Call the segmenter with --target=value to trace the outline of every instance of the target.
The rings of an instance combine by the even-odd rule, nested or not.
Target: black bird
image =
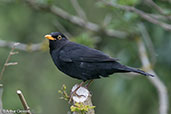
[[[133,72],[141,74],[147,76],[154,76],[154,75],[147,73],[141,70],[123,65],[118,62],[117,59],[111,57],[98,50],[90,48],[86,46],[75,43],[68,40],[66,36],[59,32],[53,32],[50,34],[45,36],[45,38],[49,39],[49,43],[50,53],[53,60],[53,61],[59,70],[68,75],[71,77],[79,79],[84,81],[96,79],[100,78],[101,76],[103,77],[107,77],[112,74],[115,73],[120,73]]]

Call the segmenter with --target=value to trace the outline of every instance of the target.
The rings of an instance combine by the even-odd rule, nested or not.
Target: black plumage
[[[58,69],[64,73],[74,78],[80,79],[84,81],[88,80],[97,79],[101,77],[101,76],[106,77],[114,73],[118,73],[133,72],[141,74],[147,76],[154,76],[141,70],[123,65],[118,62],[117,59],[112,58],[100,51],[95,49],[90,48],[86,46],[75,43],[70,41],[61,33],[57,32],[54,32],[50,34],[45,36],[49,41],[50,53],[53,60]]]

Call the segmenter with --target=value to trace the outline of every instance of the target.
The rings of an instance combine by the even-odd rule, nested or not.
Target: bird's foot
[[[84,86],[87,90],[89,86],[89,85],[94,81],[92,80],[91,80]]]

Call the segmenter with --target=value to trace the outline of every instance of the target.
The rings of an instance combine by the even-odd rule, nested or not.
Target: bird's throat
[[[67,44],[69,42],[67,40],[61,41],[51,41],[50,39],[49,43],[49,47],[51,51],[56,50],[60,50],[63,46]]]

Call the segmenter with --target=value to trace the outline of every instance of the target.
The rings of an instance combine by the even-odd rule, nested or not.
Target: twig
[[[163,20],[164,21],[168,20],[165,16],[157,14],[156,14],[150,13],[152,14],[147,14],[150,16],[158,20]]]
[[[32,114],[30,110],[30,108],[27,103],[25,99],[23,94],[22,94],[21,90],[17,90],[17,94],[19,97],[22,104],[24,108],[27,112],[27,114]]]
[[[163,10],[152,0],[146,0],[144,1],[148,4],[146,5],[149,5],[156,9],[157,10],[163,15],[165,14]]]
[[[77,25],[81,27],[89,30],[96,33],[100,33],[100,34],[102,33],[107,36],[109,37],[120,38],[125,38],[129,36],[129,34],[125,32],[112,29],[106,29],[92,22],[88,21],[88,22],[81,18],[76,16],[70,15],[69,13],[58,7],[53,5],[51,6],[44,4],[35,3],[37,2],[33,0],[25,0],[25,2],[29,4],[32,8],[40,10],[44,10],[57,16],[68,21],[73,24]]]
[[[159,78],[156,73],[155,73],[151,67],[151,65],[149,59],[148,59],[146,50],[145,46],[143,42],[140,38],[137,38],[137,44],[139,51],[139,55],[141,56],[139,56],[141,60],[144,70],[150,73],[155,75],[155,77],[154,78],[148,77],[148,78],[155,87],[157,89],[159,96],[159,113],[162,114],[168,114],[168,109],[169,105],[168,100],[169,102],[168,97],[168,95],[166,86],[164,84]]]
[[[139,23],[138,25],[138,29],[139,28],[143,38],[147,46],[147,48],[150,52],[151,57],[150,55],[151,58],[152,56],[151,62],[152,60],[152,65],[154,65],[156,61],[156,55],[153,43],[152,42],[149,34],[147,30],[146,29],[145,25],[143,23]]]
[[[3,90],[3,86],[4,85],[0,84],[0,112],[3,108],[2,107],[2,98]],[[1,111],[0,113],[1,114]]]
[[[54,25],[58,30],[59,28],[59,31],[64,33],[66,36],[71,37],[72,36],[65,28],[58,20],[56,21],[55,21]]]
[[[42,48],[42,43],[32,44],[28,45],[28,44],[21,43],[16,47],[14,48],[19,50],[26,51],[40,51]],[[0,47],[7,47],[12,48],[13,46],[16,42],[9,42],[2,40],[0,40]]]
[[[166,14],[161,7],[160,7],[152,0],[145,0],[146,4],[151,6],[157,10],[158,11],[160,11],[158,12],[166,18],[170,20],[171,20],[171,16],[168,15],[170,14]]]
[[[147,13],[144,12],[140,10],[135,8],[135,7],[123,5],[116,4],[111,2],[107,2],[103,0],[102,2],[106,5],[114,7],[120,9],[127,11],[136,13],[137,14],[141,17],[150,22],[154,24],[156,24],[160,26],[166,30],[171,31],[171,25],[164,22],[160,21],[155,18],[154,18]]]
[[[5,64],[4,64],[2,69],[0,73],[0,80],[2,80],[2,77],[5,70],[7,66],[11,65],[15,65],[19,63],[16,62],[12,63],[8,63],[12,55],[16,54],[14,51],[17,45],[18,47],[19,43],[14,43],[12,48],[11,51],[10,51],[8,56],[5,62]]]
[[[103,25],[106,26],[110,24],[112,19],[112,15],[111,14],[107,14],[104,19]]]
[[[77,0],[71,0],[71,2],[74,8],[78,15],[86,21],[87,19],[86,13],[84,11],[80,6]]]

